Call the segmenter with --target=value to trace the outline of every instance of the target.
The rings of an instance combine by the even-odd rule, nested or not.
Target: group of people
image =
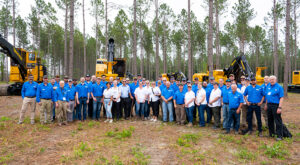
[[[150,120],[154,122],[158,120],[160,109],[162,110],[162,122],[171,122],[175,121],[179,125],[186,125],[190,127],[196,123],[197,113],[199,120],[199,126],[203,127],[207,124],[211,123],[213,117],[213,129],[218,129],[223,128],[226,135],[232,130],[236,133],[253,134],[253,125],[257,124],[258,135],[262,137],[262,123],[261,116],[264,117],[266,125],[269,129],[269,133],[273,138],[276,134],[277,141],[282,139],[283,129],[281,114],[284,93],[282,87],[278,84],[275,76],[264,76],[264,84],[258,85],[255,78],[249,79],[242,75],[241,82],[237,83],[232,73],[227,80],[221,79],[216,82],[214,77],[209,77],[209,82],[205,81],[200,82],[196,76],[193,83],[183,78],[182,80],[171,77],[169,81],[164,77],[160,76],[156,82],[151,82],[140,75],[134,77],[132,82],[127,78],[122,79],[110,77],[107,83],[105,74],[100,77],[87,75],[81,78],[77,85],[77,80],[66,77],[61,81],[59,75],[49,81],[46,75],[43,78],[43,83],[39,84],[33,81],[33,75],[29,76],[29,80],[23,84],[22,93],[23,103],[18,124],[22,124],[26,110],[31,104],[31,124],[34,124],[36,102],[40,107],[40,123],[45,124],[57,121],[60,126],[76,120],[85,121],[88,117],[94,120],[100,120],[100,113],[103,108],[103,117],[106,116],[105,122],[111,123],[122,118],[126,120],[133,117],[138,120]],[[221,125],[221,111],[223,119]],[[273,125],[276,124],[276,133]],[[150,116],[150,108],[153,112]],[[243,127],[245,128],[238,132]],[[253,116],[254,112],[256,117]]]

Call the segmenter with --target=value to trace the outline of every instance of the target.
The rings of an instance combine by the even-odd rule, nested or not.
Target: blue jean
[[[235,131],[238,131],[240,126],[240,112],[238,115],[236,112],[237,108],[233,109],[230,109],[229,112],[229,118],[228,123],[226,128],[228,132],[230,131],[230,127],[232,124],[233,122],[233,129],[234,127]]]
[[[193,116],[194,106],[190,106],[192,107],[185,108],[187,117],[188,118],[188,122],[191,123],[193,122]]]
[[[100,115],[102,103],[101,102],[102,98],[98,97],[100,98],[96,98],[96,102],[94,99],[93,104],[93,119],[100,119]]]
[[[148,101],[145,101],[144,108],[144,117],[149,117],[150,113],[150,104],[148,104]]]
[[[222,107],[223,113],[223,128],[227,128],[227,126],[229,118],[229,104],[225,104],[225,102]]]
[[[110,101],[110,99],[104,99],[104,108],[106,111],[106,117],[110,119],[112,118],[111,108],[112,108],[112,100],[110,105],[108,105]]]
[[[173,120],[173,105],[172,101],[170,101],[167,103],[163,101],[162,103],[163,117],[163,121],[166,122],[167,120],[167,115],[169,112],[169,121],[172,122],[173,122],[174,118]]]
[[[212,118],[212,110],[211,109],[207,104],[204,109],[206,112],[206,123],[210,123],[210,122]]]
[[[79,104],[77,115],[78,113],[78,119],[81,120],[82,119],[81,114],[81,109],[83,109],[83,120],[86,120],[86,114],[87,116],[86,111],[87,105],[86,101],[87,103],[87,98],[79,98]]]
[[[261,114],[261,110],[260,106],[256,105],[252,105],[248,106],[247,114],[248,130],[251,131],[253,130],[252,127],[253,111],[254,111],[256,116],[258,128],[258,131],[261,132],[262,130]]]
[[[140,103],[142,102],[138,103],[136,101],[136,113],[135,111],[136,115],[136,116],[140,116],[140,117],[145,115],[144,111],[145,109],[145,103]]]
[[[201,126],[205,126],[205,120],[204,113],[205,107],[208,105],[200,105],[199,107],[198,105],[198,109],[199,121],[199,125]]]

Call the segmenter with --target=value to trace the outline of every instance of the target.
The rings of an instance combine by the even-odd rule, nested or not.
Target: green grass
[[[247,150],[246,148],[243,148],[241,149],[236,153],[237,157],[241,160],[251,160],[251,161],[255,160],[257,156],[256,155],[256,154]]]
[[[196,143],[201,136],[202,138],[202,134],[200,133],[196,134],[192,134],[188,133],[190,134],[186,134],[180,135],[182,136],[177,139],[177,144],[180,146],[190,147],[191,145],[191,143]]]
[[[4,164],[11,160],[12,160],[13,156],[12,152],[11,154],[10,152],[9,154],[1,156],[0,157],[0,164]]]
[[[148,154],[147,156],[143,153],[141,148],[139,147],[132,147],[131,150],[131,154],[134,155],[135,159],[133,160],[134,164],[142,165],[146,165],[149,164],[149,160],[150,156]]]
[[[270,146],[266,144],[261,145],[260,148],[260,149],[264,150],[264,154],[268,156],[270,158],[277,158],[282,160],[286,160],[284,159],[289,156],[289,152],[283,142],[279,141],[275,143],[271,146]]]
[[[0,122],[8,121],[13,120],[9,117],[3,116],[0,118]]]
[[[82,141],[79,146],[76,148],[75,147],[73,152],[75,160],[77,158],[81,158],[83,157],[85,152],[91,151],[93,149],[85,142],[83,143]]]
[[[79,130],[83,130],[83,124],[81,123],[79,123],[77,129],[77,130],[81,131]]]
[[[109,137],[113,137],[117,139],[121,139],[130,138],[135,129],[134,127],[130,126],[129,129],[124,129],[121,131],[118,130],[118,128],[115,128],[114,131],[108,131],[105,135]]]

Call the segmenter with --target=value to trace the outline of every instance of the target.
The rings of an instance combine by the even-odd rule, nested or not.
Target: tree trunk
[[[186,55],[186,49],[187,47],[184,41],[184,45],[183,58],[183,65],[184,63],[183,68],[183,73],[186,74],[186,63],[185,59]]]
[[[256,57],[255,68],[258,67],[259,67],[259,45],[257,40],[256,42],[255,51]]]
[[[190,10],[190,0],[188,0],[188,79],[191,80],[192,78],[192,61],[191,46],[191,25]]]
[[[73,46],[74,42],[74,0],[71,0],[70,3],[70,42],[69,49],[70,53],[69,64],[69,77],[72,78],[73,76],[73,62],[74,48],[74,44]]]
[[[151,80],[150,71],[150,57],[149,52],[146,52],[147,60],[146,58],[147,63],[147,67],[146,71],[148,71],[146,74],[147,79],[150,80]]]
[[[209,0],[209,20],[208,37],[208,58],[209,72],[209,76],[213,76],[213,0]]]
[[[68,75],[68,49],[67,51],[68,45],[68,40],[67,42],[68,36],[67,38],[68,32],[68,6],[69,6],[67,2],[67,0],[66,1],[65,5],[66,4],[65,8],[66,6],[65,13],[65,22],[64,37],[64,75]]]
[[[286,5],[286,23],[285,44],[285,59],[284,76],[284,94],[286,98],[288,95],[287,91],[288,85],[288,78],[289,64],[290,48],[290,0],[287,0]]]
[[[140,59],[141,57],[140,61],[141,59],[140,66],[140,73],[143,77],[144,71],[144,60],[143,49],[144,51],[143,44],[143,39],[142,24],[142,18],[140,14],[140,25],[139,29],[140,33],[140,50],[141,48],[140,53]]]
[[[136,26],[136,21],[137,23],[136,18],[136,0],[134,0],[133,4],[134,6],[134,19],[133,34],[134,35],[133,38],[134,36],[133,43],[133,75],[135,75],[136,77],[137,73],[137,60],[136,62],[137,58],[137,41]]]
[[[294,0],[294,69],[297,70],[297,49],[298,51],[297,44],[297,16],[296,12],[297,8],[297,0]]]
[[[13,44],[15,47],[15,0],[12,0],[12,2],[13,8],[12,6],[13,14],[12,22],[13,32]]]
[[[159,52],[159,48],[158,33],[158,0],[155,0],[156,17],[156,30],[155,28],[156,34],[156,38],[155,36],[156,44],[156,58],[155,62],[156,66],[155,79],[157,79],[158,78],[160,73],[159,74],[160,69],[160,65]]]
[[[162,37],[163,41],[163,46],[162,44],[163,48],[163,72],[166,73],[167,73],[167,59],[166,46],[167,48],[166,41],[166,26],[165,21],[165,17],[164,15],[163,26],[163,39]]]
[[[82,4],[83,16],[83,31],[84,45],[83,43],[84,51],[84,61],[83,59],[84,65],[84,70],[83,68],[84,72],[84,75],[88,74],[87,73],[87,71],[86,73],[87,69],[86,66],[87,68],[86,59],[86,43],[85,28],[85,13],[84,4],[84,0],[82,0]]]
[[[98,20],[98,5],[97,2],[95,7],[96,9],[95,14],[96,12],[95,17],[96,24],[95,33],[96,45],[95,49],[96,48],[95,52],[96,50],[96,56],[99,56],[99,46],[98,48],[99,44],[98,31],[99,30],[98,27],[99,29],[98,25],[99,27],[98,23],[99,25]]]
[[[215,44],[216,48],[216,69],[220,69],[220,59],[221,53],[219,36],[219,16],[218,18],[219,14],[219,5],[218,1],[220,0],[215,0],[215,11],[216,9],[215,15],[216,19],[215,17],[216,21],[216,40],[215,42],[216,46]]]
[[[108,52],[108,46],[107,48],[108,44],[108,20],[107,16],[108,18],[107,11],[107,0],[105,0],[105,5],[106,3],[105,8],[106,8],[105,11],[105,41],[106,39],[105,44],[105,52],[104,59],[105,57],[108,58],[107,56],[108,56],[107,50]]]
[[[277,78],[278,76],[278,22],[276,10],[276,0],[273,0],[273,14],[274,26],[273,24],[274,28],[274,49],[273,53],[274,57],[274,74]]]
[[[177,51],[176,50],[177,54],[177,71],[181,71],[181,45],[176,47],[178,48],[176,49]]]

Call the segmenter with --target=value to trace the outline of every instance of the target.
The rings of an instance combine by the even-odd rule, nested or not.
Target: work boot
[[[22,124],[24,123],[20,121],[16,124]]]
[[[258,136],[260,137],[264,137],[263,136],[262,132],[259,132]]]

